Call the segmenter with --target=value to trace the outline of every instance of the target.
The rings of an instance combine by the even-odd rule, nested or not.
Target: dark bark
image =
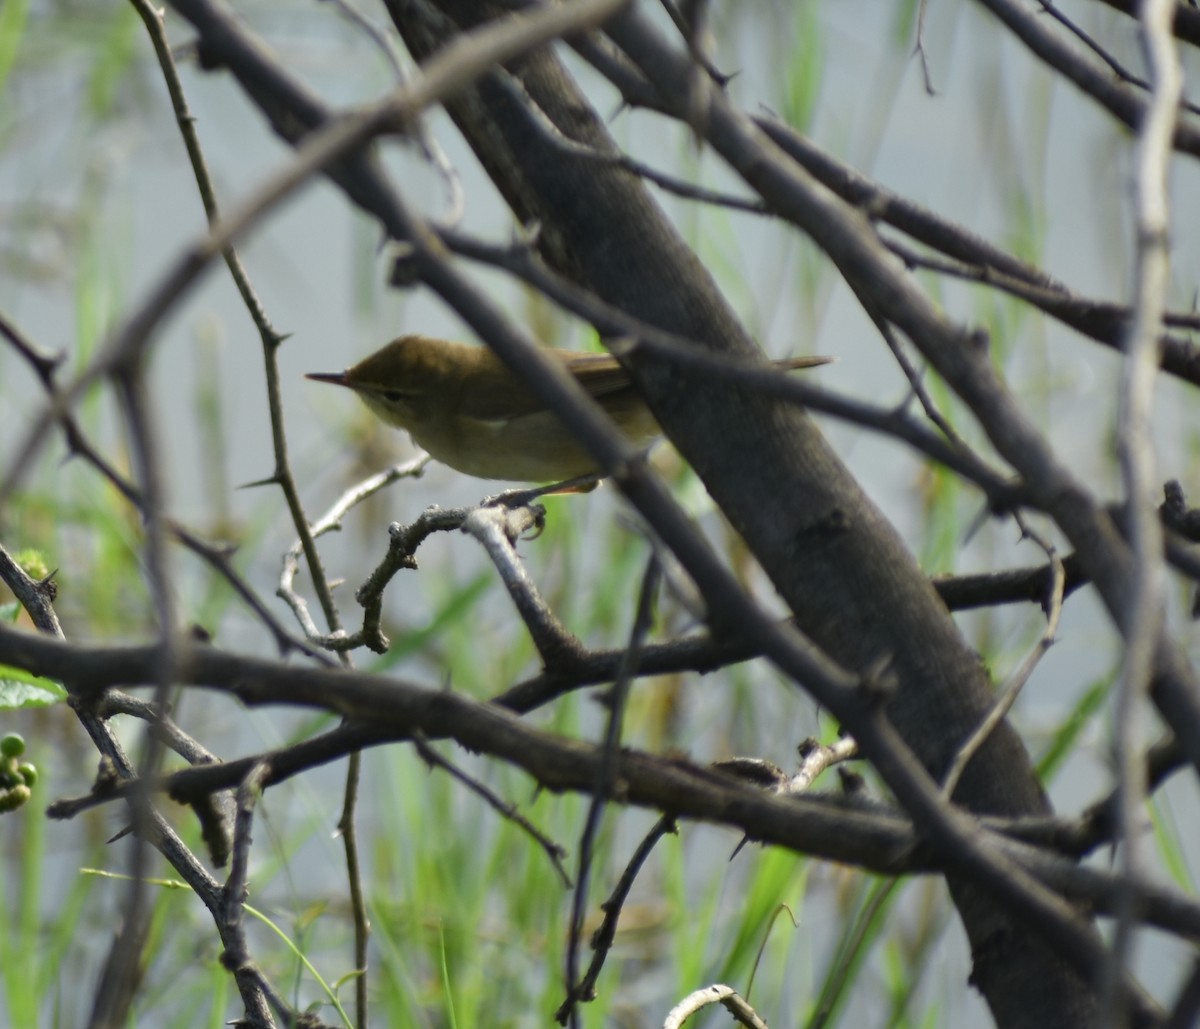
[[[806,414],[712,377],[639,356],[631,370],[662,424],[787,601],[801,630],[845,667],[863,672],[884,662],[900,685],[887,713],[931,774],[938,775],[990,706],[993,691],[985,670],[889,521],[874,507]],[[546,262],[616,306],[652,325],[745,360],[764,360],[706,271],[634,175],[568,153],[533,122],[532,103],[565,135],[602,152],[616,147],[580,90],[554,57],[545,53],[503,74],[489,74],[449,111],[519,219],[540,224],[539,249]],[[1095,996],[1061,957],[1049,951],[1031,931],[966,883],[950,884],[973,949],[973,983],[983,992],[999,1026],[1090,1025],[1096,1023]],[[1009,726],[1001,726],[970,766],[954,798],[974,812],[1010,815],[1043,813],[1048,807],[1022,743]],[[433,52],[461,30],[499,12],[473,0],[445,0],[434,8],[422,0],[388,0],[395,23],[418,60]]]

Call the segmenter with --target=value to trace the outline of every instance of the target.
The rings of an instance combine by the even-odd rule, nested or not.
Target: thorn
[[[279,485],[282,482],[278,473],[273,473],[272,475],[263,479],[252,481],[238,486],[237,489],[244,489],[257,488],[265,486]]]

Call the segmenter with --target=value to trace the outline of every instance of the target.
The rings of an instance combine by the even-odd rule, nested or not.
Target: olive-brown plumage
[[[528,482],[557,482],[595,473],[596,464],[543,402],[488,349],[417,335],[401,337],[342,373],[312,373],[307,378],[349,387],[385,422],[408,431],[415,443],[436,459],[461,472],[480,478]],[[565,367],[635,445],[647,445],[662,432],[621,365],[612,356],[547,348],[544,352]],[[830,359],[808,357],[775,362],[780,368],[793,369],[825,363]]]

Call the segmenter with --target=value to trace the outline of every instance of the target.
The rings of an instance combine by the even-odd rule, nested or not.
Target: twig
[[[181,646],[175,597],[176,583],[172,573],[164,515],[166,500],[158,443],[159,435],[151,421],[140,354],[131,353],[129,359],[114,365],[113,372],[144,502],[143,511],[146,527],[145,562],[157,622],[158,656],[153,676],[155,711],[165,711],[170,690],[176,685],[179,675]],[[152,822],[151,808],[144,798],[136,795],[130,811],[135,829],[123,921],[115,934],[93,997],[91,1024],[106,1026],[125,1021],[133,1005],[144,948],[148,939],[150,915],[145,884],[150,845],[147,835]],[[162,763],[164,748],[152,732],[143,737],[138,777],[155,779]]]
[[[1084,336],[1115,350],[1121,350],[1132,312],[1131,308],[1106,300],[1098,300],[1080,295],[1060,284],[1045,284],[1028,281],[1026,276],[1014,274],[991,265],[933,258],[893,239],[885,238],[883,242],[889,250],[901,258],[909,269],[922,268],[962,280],[985,285],[1022,300]],[[1189,336],[1162,331],[1158,334],[1159,360],[1163,371],[1193,385],[1200,385],[1200,349]],[[1163,327],[1180,329],[1192,334],[1200,328],[1200,321],[1194,313],[1166,312],[1163,316]]]
[[[714,984],[690,994],[677,1004],[668,1014],[663,1023],[663,1029],[680,1029],[690,1017],[707,1006],[719,1003],[727,1009],[736,1022],[753,1029],[770,1029],[767,1025],[757,1014],[749,1004],[730,987],[722,984]]]
[[[61,640],[66,639],[52,603],[57,591],[53,581],[53,573],[40,581],[30,577],[0,544],[0,578],[11,591],[39,630]]]
[[[231,241],[223,249],[224,259],[249,315],[259,332],[265,369],[266,389],[275,463],[272,480],[279,485],[309,564],[315,590],[323,608],[331,632],[341,628],[330,588],[318,560],[288,457],[277,353],[285,337],[274,328]],[[210,228],[215,230],[220,220],[216,193],[166,36],[162,16],[147,0],[132,0],[151,37],[195,176]],[[341,826],[346,855],[355,931],[356,966],[365,970],[369,929],[358,863],[353,813],[360,767],[360,757],[352,754],[349,760]],[[217,811],[198,803],[194,805],[216,859],[224,844],[224,820]],[[368,1029],[367,984],[365,974],[355,979],[358,1029]]]
[[[638,653],[652,625],[653,606],[662,573],[657,557],[652,550],[643,575],[636,611],[625,654],[612,687],[606,699],[609,710],[595,787],[580,838],[578,868],[566,951],[565,974],[566,997],[554,1016],[560,1024],[577,1024],[577,1004],[593,997],[578,980],[578,948],[585,914],[594,844],[605,807],[618,793],[616,770],[626,704]]]
[[[333,651],[346,651],[360,644],[347,642],[352,638],[336,627],[330,634],[321,634],[309,612],[307,603],[295,588],[295,578],[299,570],[299,559],[305,551],[304,539],[306,535],[314,541],[329,532],[339,530],[345,514],[370,497],[400,479],[420,477],[429,460],[428,455],[422,455],[408,461],[397,464],[352,486],[310,527],[305,526],[305,534],[299,537],[284,554],[276,594],[289,606],[310,643]],[[319,560],[309,562],[310,569],[324,577]]]
[[[430,739],[451,737],[466,748],[513,763],[549,789],[594,792],[601,750],[534,728],[488,704],[457,693],[416,687],[395,678],[292,665],[198,648],[184,664],[187,683],[219,690],[248,704],[311,708],[358,719],[361,724],[333,730],[324,738],[342,742],[313,760],[329,762],[354,749],[410,738],[418,730]],[[683,761],[623,749],[617,760],[622,802],[740,828],[756,839],[889,875],[953,869],[955,859],[943,860],[939,849],[918,841],[908,818],[891,807],[825,795],[780,797]],[[70,645],[0,625],[0,661],[64,680],[81,704],[108,685],[145,680],[155,666],[154,648]],[[1089,903],[1098,911],[1111,911],[1120,883],[1119,877],[1057,857],[1047,851],[986,832],[987,845],[1066,898]],[[323,742],[318,739],[268,755],[180,771],[155,784],[116,783],[114,797],[186,783],[213,790],[237,784],[260,759],[272,767],[272,780],[287,773],[278,754],[317,755]],[[1200,939],[1200,905],[1174,888],[1138,882],[1138,899],[1148,924]],[[185,864],[181,871],[208,905],[214,892]],[[979,836],[980,822],[971,823]]]
[[[913,52],[919,59],[925,91],[928,97],[936,96],[936,91],[933,86],[925,40],[925,29],[928,6],[927,0],[920,0],[916,14],[916,37]]]
[[[1126,340],[1119,395],[1117,445],[1126,501],[1125,527],[1133,561],[1125,610],[1117,612],[1125,642],[1114,713],[1114,736],[1117,771],[1117,819],[1122,871],[1130,886],[1122,896],[1100,1004],[1107,1027],[1123,1026],[1127,1017],[1127,1002],[1115,985],[1131,966],[1138,916],[1133,883],[1143,876],[1142,822],[1147,788],[1139,749],[1148,690],[1158,668],[1158,645],[1164,625],[1165,574],[1161,523],[1149,500],[1155,488],[1155,457],[1151,426],[1157,359],[1156,336],[1164,308],[1170,269],[1168,171],[1179,118],[1182,71],[1172,38],[1173,1],[1146,0],[1141,9],[1142,30],[1153,87],[1139,132],[1135,192],[1137,263],[1133,313]]]
[[[515,15],[462,36],[425,65],[423,77],[410,87],[398,89],[382,101],[346,118],[328,121],[304,135],[302,122],[292,119],[293,138],[303,135],[292,160],[210,231],[207,237],[189,247],[161,278],[142,306],[114,333],[95,360],[40,414],[16,449],[10,472],[0,483],[0,504],[8,498],[39,448],[48,425],[59,418],[94,384],[148,345],[150,335],[212,260],[312,177],[324,171],[345,182],[355,199],[365,203],[391,194],[381,178],[367,165],[364,182],[348,177],[341,164],[378,135],[404,129],[414,114],[459,92],[492,66],[514,59],[558,37],[601,23],[629,0],[582,0],[567,7],[544,7],[529,15]],[[186,17],[232,28],[227,17],[204,0],[175,0],[174,5]],[[320,121],[325,113],[311,102],[308,114]]]
[[[798,748],[800,763],[795,773],[790,775],[777,765],[761,758],[737,757],[714,762],[712,767],[756,787],[781,796],[797,796],[807,792],[813,783],[826,769],[859,757],[857,741],[845,735],[832,744],[826,745],[811,737],[801,742]],[[746,834],[732,851],[731,862],[753,838]]]
[[[571,887],[571,880],[563,862],[566,852],[565,848],[548,837],[520,812],[516,805],[504,800],[483,783],[470,776],[438,753],[420,732],[413,735],[413,742],[419,756],[432,767],[441,768],[481,798],[506,820],[510,820],[531,837],[547,855],[566,887]]]
[[[564,627],[543,599],[515,551],[514,544],[524,533],[540,530],[545,513],[541,506],[511,508],[492,505],[483,505],[470,510],[462,522],[462,531],[476,538],[488,553],[547,667],[554,667],[571,662],[585,650],[582,643]]]
[[[288,632],[231,564],[229,547],[208,542],[174,519],[166,518],[165,523],[168,531],[187,549],[199,557],[227,581],[235,592],[269,631],[282,654],[295,649],[318,661],[329,662],[325,655]],[[59,421],[71,453],[80,457],[93,467],[123,496],[140,511],[144,504],[142,493],[91,445],[69,411]],[[58,358],[46,355],[26,337],[4,315],[0,313],[0,331],[29,362],[34,369],[52,403],[56,403],[58,391],[54,381],[54,374],[59,364]]]
[[[1046,27],[1027,6],[1016,0],[983,0],[985,6],[1038,58],[1093,99],[1116,120],[1136,132],[1155,102],[1155,97],[1144,98],[1139,91],[1115,80],[1111,70],[1086,57],[1079,49]],[[1175,126],[1170,146],[1194,156],[1200,155],[1200,131],[1193,125],[1181,123]]]
[[[960,440],[944,438],[901,410],[880,407],[834,393],[802,379],[708,350],[695,343],[640,322],[548,269],[523,243],[503,248],[486,244],[457,233],[440,232],[438,237],[456,253],[507,270],[540,291],[566,310],[586,319],[598,330],[614,353],[633,356],[642,350],[691,368],[738,382],[772,396],[890,435],[908,444],[982,488],[994,510],[1004,510],[1029,499],[1018,482],[991,467]]]
[[[1179,992],[1167,1018],[1163,1025],[1163,1029],[1189,1029],[1195,1025],[1200,1014],[1200,958],[1193,958],[1192,968]]]
[[[1038,0],[1041,7],[1052,18],[1063,26],[1109,67],[1118,80],[1134,86],[1147,93],[1152,93],[1152,87],[1150,82],[1132,73],[1093,37],[1049,0]],[[1182,108],[1194,114],[1200,113],[1200,107],[1186,100],[1181,103]]]
[[[939,411],[923,381],[921,373],[914,366],[904,349],[893,328],[883,316],[872,310],[869,314],[909,384],[913,394],[917,399],[929,420],[935,425],[957,450],[963,451],[967,450],[966,444],[944,415]]]
[[[584,1000],[591,1000],[595,995],[596,984],[615,940],[621,912],[639,873],[660,839],[667,835],[678,834],[678,826],[675,818],[665,814],[655,824],[638,845],[609,896],[599,907],[604,916],[589,940],[593,955],[587,970],[573,990],[575,996]]]
[[[425,157],[442,178],[447,190],[448,211],[442,221],[448,225],[457,225],[465,210],[465,196],[457,170],[434,135],[428,131],[426,120],[418,115],[412,122],[410,131]],[[384,57],[392,71],[395,82],[404,87],[412,81],[391,37],[347,0],[329,0],[342,16],[363,31]]]
[[[1018,517],[1023,536],[1034,541],[1048,556],[1050,574],[1043,605],[1046,611],[1046,625],[1037,643],[1004,687],[995,703],[978,726],[959,748],[943,778],[941,789],[944,798],[951,799],[969,763],[1006,716],[1041,659],[1055,641],[1065,593],[1066,578],[1062,562],[1053,544],[1029,527],[1024,520]]]
[[[512,77],[502,72],[495,77],[499,87],[512,95],[518,102],[513,105],[515,110],[526,116],[526,124],[548,142],[564,154],[602,165],[626,170],[652,183],[667,192],[685,199],[740,212],[768,216],[772,213],[761,200],[727,193],[699,186],[663,172],[620,151],[605,151],[573,139],[566,135],[535,105],[529,102],[524,92]]]
[[[831,744],[821,744],[815,739],[807,739],[799,746],[800,764],[796,771],[783,786],[780,792],[784,795],[794,795],[807,791],[822,773],[832,767],[859,757],[859,747],[852,737],[842,737]]]

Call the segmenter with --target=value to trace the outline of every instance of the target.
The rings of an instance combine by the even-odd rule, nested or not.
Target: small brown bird
[[[538,396],[489,349],[417,335],[408,335],[395,340],[342,373],[308,373],[307,378],[351,388],[382,421],[408,431],[414,442],[437,460],[461,472],[479,478],[538,483],[564,481],[598,472],[597,465]],[[662,432],[623,368],[613,356],[547,348],[544,352],[564,366],[607,413],[634,445],[647,445]],[[788,370],[812,367],[832,360],[824,357],[800,357],[774,362],[777,368]]]

